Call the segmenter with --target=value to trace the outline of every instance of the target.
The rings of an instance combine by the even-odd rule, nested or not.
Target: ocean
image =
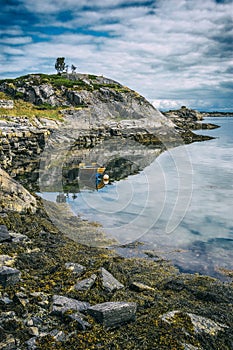
[[[67,195],[67,202],[74,213],[86,219],[96,221],[102,224],[107,236],[114,238],[119,243],[115,249],[123,256],[146,256],[155,259],[169,259],[183,272],[206,274],[221,278],[226,273],[233,269],[233,122],[233,118],[220,118],[206,118],[206,122],[217,124],[221,128],[209,130],[200,130],[195,132],[215,137],[216,138],[209,141],[199,142],[170,149],[151,159],[151,153],[149,164],[145,163],[145,167],[134,173],[117,181],[113,181],[97,191],[88,189],[81,190],[76,196]],[[42,193],[42,198],[55,200],[57,193]]]

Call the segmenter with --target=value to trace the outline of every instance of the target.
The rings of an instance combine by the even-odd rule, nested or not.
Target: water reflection
[[[66,168],[66,174],[63,178],[63,181],[66,182],[66,187],[70,190],[72,189],[72,198],[74,201],[77,197],[77,194],[81,191],[89,190],[96,191],[100,190],[109,183],[109,175],[105,172],[106,168],[102,166],[100,166],[96,163],[88,164],[80,163],[75,165],[73,164],[72,168]],[[66,193],[59,193],[56,198],[56,203],[65,203],[69,197],[70,193],[68,192]]]

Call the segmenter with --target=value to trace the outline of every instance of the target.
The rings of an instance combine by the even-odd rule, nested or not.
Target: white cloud
[[[152,102],[153,106],[160,110],[167,110],[165,111],[172,109],[179,109],[180,107],[186,105],[184,106],[189,107],[189,103],[188,101],[174,100],[169,100],[163,99],[165,100],[153,100]]]
[[[144,6],[142,1],[137,1],[138,6],[128,8],[116,6],[125,3],[121,0],[104,2],[99,0],[89,2],[82,0],[77,3],[75,0],[50,1],[33,3],[28,0],[24,0],[25,7],[37,14],[40,20],[39,24],[43,27],[43,33],[39,34],[39,38],[44,37],[42,42],[30,42],[29,37],[39,29],[30,28],[25,35],[28,41],[23,47],[23,56],[19,48],[8,47],[4,52],[8,54],[19,54],[17,65],[20,71],[26,57],[30,57],[31,62],[36,62],[42,71],[45,67],[48,71],[48,62],[51,61],[51,71],[53,71],[54,61],[57,56],[64,55],[69,64],[74,63],[80,71],[109,76],[138,91],[150,99],[175,101],[193,99],[212,100],[226,96],[226,92],[220,85],[222,81],[230,82],[231,77],[227,70],[230,66],[229,43],[227,38],[230,34],[230,16],[232,4],[218,4],[213,0],[197,0],[193,1],[181,0],[163,0],[155,1],[154,13]],[[64,21],[56,15],[62,10],[72,12],[73,16]],[[60,34],[52,34],[51,27],[60,29]],[[7,39],[10,46],[10,40],[19,41],[24,39],[17,36],[13,39]],[[8,68],[10,64],[6,58],[5,71],[12,72]],[[90,7],[85,11],[79,10],[85,5]],[[49,23],[50,28],[47,34],[45,29]],[[128,5],[136,2],[132,0],[127,2]],[[67,30],[62,33],[63,27]],[[27,69],[31,70],[34,64]],[[98,36],[93,32],[99,32]]]

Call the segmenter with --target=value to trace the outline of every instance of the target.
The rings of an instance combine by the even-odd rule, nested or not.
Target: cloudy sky
[[[233,68],[233,0],[35,0],[2,0],[0,16],[1,29],[0,44],[0,75],[1,79],[19,76],[30,73],[55,73],[54,64],[57,57],[64,56],[68,65],[74,64],[79,72],[103,75],[114,79],[139,92],[161,109],[175,108],[184,105],[202,110],[233,110],[232,100],[233,84],[232,78]]]

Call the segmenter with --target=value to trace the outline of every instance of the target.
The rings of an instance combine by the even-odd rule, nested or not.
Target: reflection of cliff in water
[[[108,174],[110,183],[127,177],[141,171],[153,161],[162,151],[160,148],[151,149],[132,140],[124,140],[117,138],[112,138],[101,143],[90,149],[78,149],[74,146],[63,152],[60,148],[59,154],[51,152],[47,158],[43,169],[41,169],[40,180],[43,192],[56,192],[77,193],[83,190],[99,190],[109,183],[104,181],[104,176]]]

